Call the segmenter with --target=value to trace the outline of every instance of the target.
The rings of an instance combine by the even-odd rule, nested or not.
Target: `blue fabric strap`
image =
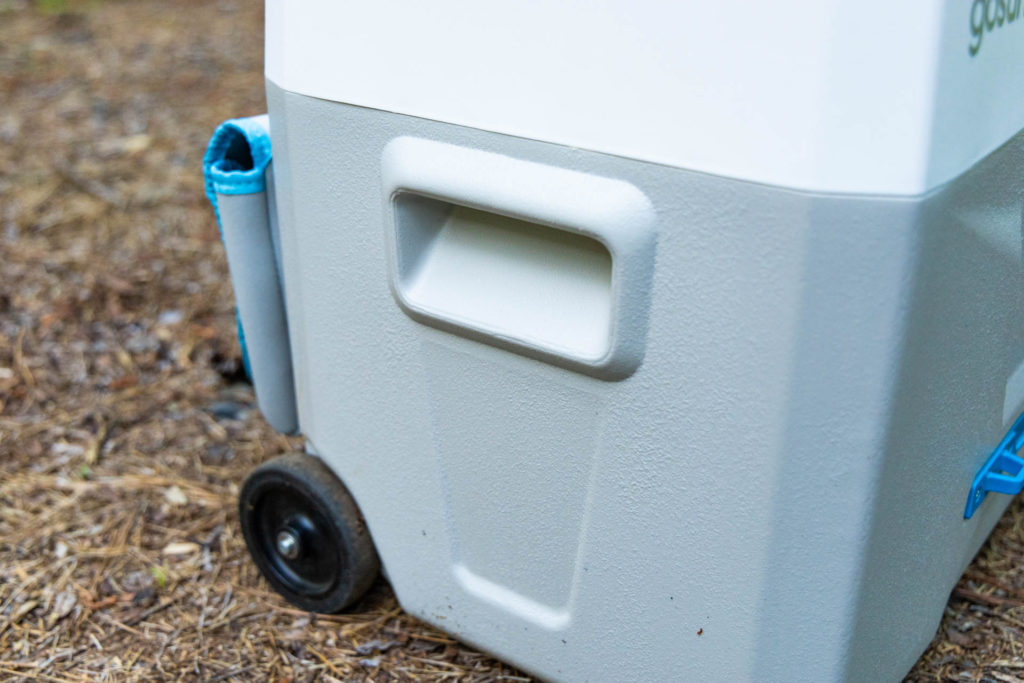
[[[268,115],[228,120],[219,125],[209,142],[203,161],[206,193],[216,209],[216,194],[231,195],[257,193],[265,190],[265,170],[272,157]]]

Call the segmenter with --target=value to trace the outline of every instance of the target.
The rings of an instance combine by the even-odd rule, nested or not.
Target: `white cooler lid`
[[[957,176],[1024,127],[1024,11],[1021,0],[778,0],[742,3],[683,0],[378,0],[364,2],[267,0],[266,73],[272,82],[290,92],[730,177],[812,191],[888,195],[919,195]]]

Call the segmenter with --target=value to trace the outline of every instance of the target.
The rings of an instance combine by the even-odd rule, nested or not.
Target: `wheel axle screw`
[[[300,544],[297,535],[291,530],[286,529],[278,532],[276,539],[276,548],[279,554],[285,558],[291,560],[296,559],[300,552]]]

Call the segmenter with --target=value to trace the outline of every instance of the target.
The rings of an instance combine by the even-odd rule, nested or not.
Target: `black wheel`
[[[301,609],[322,613],[334,613],[352,604],[368,589],[379,571],[379,561],[365,524],[353,499],[343,484],[319,458],[300,453],[277,457],[260,465],[247,477],[240,494],[239,508],[242,531],[251,556],[265,578],[284,598]]]

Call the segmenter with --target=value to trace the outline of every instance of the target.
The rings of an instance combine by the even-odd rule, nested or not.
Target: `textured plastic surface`
[[[271,426],[284,433],[294,433],[298,428],[291,350],[276,248],[277,217],[272,183],[268,191],[266,178],[270,173],[271,154],[268,117],[229,120],[217,128],[203,159],[207,194],[216,212],[226,252],[236,300],[240,338],[247,370],[253,381],[260,409]]]
[[[982,467],[972,483],[964,513],[966,519],[971,518],[990,491],[1014,496],[1024,490],[1024,459],[1018,455],[1024,446],[1024,414],[1015,423]]]
[[[1024,127],[1024,34],[1021,0],[777,0],[746,3],[649,0],[462,0],[342,2],[335,0],[267,1],[266,75],[283,89],[310,96],[756,182],[818,191],[916,196],[957,176]]]
[[[805,194],[285,93],[271,84],[268,99],[273,125],[283,264],[302,426],[312,448],[341,476],[359,504],[401,603],[409,612],[534,673],[563,680],[898,680],[934,635],[951,588],[997,520],[1009,498],[991,495],[970,520],[963,520],[965,487],[1010,426],[1003,412],[1021,398],[1012,379],[1024,360],[1024,280],[1020,269],[1024,136],[1018,136],[959,180],[914,200]],[[656,243],[642,364],[621,381],[606,381],[414,320],[394,300],[389,244],[393,203],[382,187],[382,168],[389,142],[410,136],[630,184],[649,200]]]
[[[395,199],[395,211],[407,219],[397,221],[396,231],[412,252],[394,279],[404,303],[438,326],[450,325],[498,345],[514,340],[527,348],[584,363],[599,361],[609,354],[612,332],[612,260],[607,250],[597,241],[578,234],[496,214],[407,195]],[[435,231],[421,220],[425,215],[442,217]]]

